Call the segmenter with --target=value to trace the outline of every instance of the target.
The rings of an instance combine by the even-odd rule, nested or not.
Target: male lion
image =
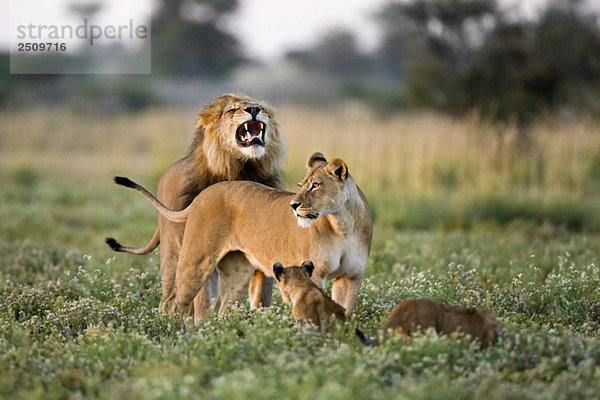
[[[419,329],[422,333],[429,328],[434,328],[438,333],[447,335],[457,332],[471,336],[471,338],[480,342],[481,348],[485,348],[495,341],[498,334],[499,326],[495,315],[483,307],[471,308],[452,306],[426,299],[408,298],[397,305],[394,309],[384,325],[382,335],[386,335],[390,329],[405,336],[409,336]]]
[[[229,303],[242,299],[255,267],[268,276],[272,276],[272,269],[264,267],[280,260],[288,264],[294,264],[300,260],[313,259],[316,265],[312,280],[324,291],[327,280],[335,279],[333,286],[333,300],[344,307],[347,313],[351,312],[361,284],[372,238],[372,219],[366,199],[349,174],[347,166],[340,158],[327,162],[322,153],[315,153],[309,159],[307,164],[308,172],[301,182],[298,194],[275,189],[253,182],[222,182],[212,185],[201,192],[187,208],[181,211],[173,211],[167,208],[142,187],[126,178],[116,177],[116,183],[136,189],[143,194],[164,217],[175,222],[186,222],[176,277],[176,304],[182,314],[188,311],[192,300],[208,280],[213,271],[218,270],[219,278],[228,280],[227,288],[220,284],[218,313],[223,313]],[[243,254],[248,261],[246,268],[237,263],[235,268],[221,263],[222,258],[233,251]]]
[[[158,186],[158,197],[163,204],[174,210],[180,210],[188,206],[196,196],[208,186],[221,181],[250,180],[274,187],[280,187],[280,175],[286,152],[286,145],[279,132],[279,126],[273,115],[273,111],[265,104],[240,94],[226,94],[215,99],[203,109],[199,115],[196,134],[187,156],[174,163],[160,179]],[[174,285],[177,265],[186,223],[170,221],[159,214],[157,228],[150,242],[141,248],[133,248],[120,245],[114,238],[107,238],[106,242],[113,250],[141,255],[149,253],[160,243],[162,295],[159,307],[164,312],[168,300],[174,297]],[[270,306],[273,278],[265,278],[262,272],[257,271],[250,284],[250,298],[253,307]],[[247,262],[241,253],[232,252],[222,257],[221,262],[229,267],[223,269],[234,269],[239,265],[245,267]],[[210,302],[208,290],[203,290],[196,299],[194,308],[199,317],[204,315],[209,308]],[[210,284],[216,284],[216,274]]]

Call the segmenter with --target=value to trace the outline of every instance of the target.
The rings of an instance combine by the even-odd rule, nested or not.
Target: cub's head
[[[319,217],[334,213],[340,210],[348,198],[347,185],[349,176],[347,165],[340,159],[334,159],[328,163],[322,154],[318,152],[312,155],[308,160],[307,165],[308,170],[306,175],[298,185],[300,188],[297,194],[292,200],[290,204],[293,209],[299,225],[303,227],[310,227],[313,222]]]
[[[272,157],[274,153],[285,155],[285,144],[279,133],[279,126],[273,115],[273,111],[269,106],[250,97],[239,94],[227,94],[216,98],[202,110],[199,116],[198,127],[214,147],[225,149],[234,156],[242,160],[259,159],[270,153]]]
[[[312,261],[306,259],[301,266],[292,266],[285,268],[282,264],[278,262],[273,265],[273,272],[281,292],[283,300],[287,303],[291,303],[291,292],[300,286],[303,286],[312,281],[310,279],[314,270],[314,265]]]
[[[481,329],[482,331],[480,339],[481,341],[481,347],[484,348],[494,343],[497,339],[500,327],[498,321],[497,317],[490,311],[482,307],[479,307],[475,309],[481,320]]]

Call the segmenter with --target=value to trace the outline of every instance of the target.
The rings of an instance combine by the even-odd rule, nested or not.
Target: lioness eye
[[[236,108],[229,108],[231,109],[227,110],[227,113],[232,113],[236,111]]]
[[[310,187],[310,190],[314,190],[318,188],[320,185],[319,183],[315,182],[313,182]]]

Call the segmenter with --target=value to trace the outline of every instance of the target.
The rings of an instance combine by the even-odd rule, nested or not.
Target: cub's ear
[[[317,164],[318,163],[327,163],[327,161],[323,154],[319,152],[316,152],[310,156],[307,162],[307,168],[311,168]]]
[[[307,260],[302,263],[301,267],[303,267],[307,273],[310,279],[311,276],[312,278],[312,274],[314,270],[314,265],[312,261],[311,260]]]
[[[284,269],[283,265],[279,262],[276,262],[273,266],[273,272],[278,282],[279,281],[280,281],[281,276],[283,273]]]
[[[327,171],[331,174],[339,179],[343,182],[345,182],[348,176],[348,169],[346,164],[343,160],[339,159],[334,159],[328,163],[327,167]]]

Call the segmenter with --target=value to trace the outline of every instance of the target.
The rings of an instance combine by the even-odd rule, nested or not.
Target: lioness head
[[[314,270],[314,265],[312,261],[306,260],[299,266],[284,267],[281,263],[278,262],[273,265],[273,272],[278,284],[284,301],[289,304],[291,303],[290,291],[299,284],[310,282],[310,279]]]
[[[300,188],[297,194],[292,200],[290,204],[293,209],[299,225],[303,227],[310,227],[313,222],[319,217],[334,213],[338,211],[342,208],[348,197],[346,189],[346,184],[348,180],[348,169],[346,164],[340,159],[334,159],[328,163],[323,154],[316,152],[307,161],[308,172],[299,184]]]
[[[284,152],[285,144],[280,151],[283,142],[278,132],[279,126],[273,116],[273,112],[269,106],[250,97],[239,94],[227,94],[217,98],[203,109],[199,116],[198,127],[208,137],[207,145],[212,147],[206,151],[214,151],[220,147],[226,149],[242,160],[257,159],[264,157],[267,153]],[[270,145],[274,148],[269,151]]]

